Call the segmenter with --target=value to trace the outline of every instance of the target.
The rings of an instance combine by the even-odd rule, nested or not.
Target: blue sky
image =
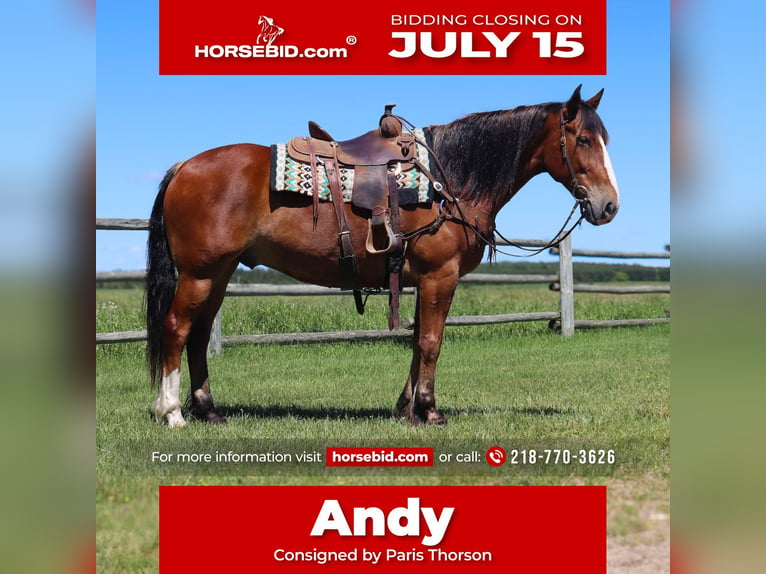
[[[472,112],[510,108],[517,105],[566,100],[580,82],[586,98],[605,87],[599,112],[611,135],[610,154],[621,190],[621,210],[614,222],[598,229],[586,224],[574,231],[573,241],[575,248],[661,252],[670,240],[669,121],[669,9],[666,2],[608,2],[608,68],[606,76],[491,76],[444,76],[404,77],[403,85],[377,76],[348,77],[158,76],[157,2],[143,0],[129,3],[102,3],[98,8],[97,83],[97,217],[148,217],[161,175],[173,163],[212,147],[236,142],[275,143],[306,132],[306,120],[314,119],[339,139],[349,138],[374,127],[385,102],[397,102],[397,111],[417,125],[444,123]],[[566,189],[544,175],[531,180],[498,216],[497,227],[506,237],[547,239],[558,230],[572,205]],[[145,233],[97,231],[96,236],[96,270],[143,269]]]
[[[678,194],[673,196],[672,223],[673,245],[682,249],[684,257],[711,264],[719,260],[745,262],[760,261],[763,272],[764,251],[750,246],[766,244],[766,191],[761,174],[764,157],[763,147],[764,125],[762,103],[766,89],[761,63],[756,48],[763,37],[763,4],[748,1],[684,0],[678,2],[680,9],[673,26],[674,40],[679,58],[679,108],[684,118],[684,144],[690,167],[687,181]]]
[[[72,213],[69,194],[75,171],[82,168],[86,146],[93,139],[95,98],[95,36],[92,17],[85,0],[28,0],[4,5],[0,22],[0,69],[2,73],[2,88],[0,92],[0,148],[2,155],[0,166],[0,280],[15,272],[39,272],[51,266],[63,266],[70,254],[72,233],[70,218],[60,215]]]

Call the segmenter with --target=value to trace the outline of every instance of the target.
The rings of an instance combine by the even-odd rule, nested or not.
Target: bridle
[[[443,184],[437,181],[429,171],[419,164],[418,166],[427,176],[444,199],[440,205],[439,215],[430,223],[411,232],[403,234],[403,241],[426,233],[435,234],[445,221],[453,221],[473,231],[477,238],[490,247],[489,260],[495,259],[497,253],[514,257],[531,257],[558,245],[569,236],[584,218],[589,200],[590,190],[579,182],[571,162],[567,148],[566,126],[571,120],[565,118],[563,105],[560,112],[560,149],[563,162],[567,168],[570,178],[569,190],[575,200],[573,207],[557,234],[541,248],[531,248],[505,238],[494,226],[490,236],[481,231],[476,223],[471,223],[466,217],[460,205],[459,200],[451,191],[447,174],[433,149],[421,138],[414,136],[417,143],[423,146],[431,155],[444,180]],[[502,240],[508,245],[527,253],[524,254],[510,253],[497,248],[497,238]],[[413,131],[416,127],[403,117],[395,116]],[[455,208],[457,215],[444,211],[444,203]],[[580,214],[576,221],[566,230],[579,207]]]
[[[589,203],[590,190],[579,182],[569,156],[567,145],[566,126],[571,120],[565,118],[563,105],[560,112],[560,140],[559,144],[562,160],[568,171],[570,178],[569,191],[574,198],[575,202],[559,232],[545,246],[538,248],[530,248],[508,240],[499,232],[495,229],[493,233],[510,245],[520,250],[528,252],[525,256],[498,250],[494,244],[490,248],[505,255],[517,257],[521,256],[528,257],[536,255],[550,248],[557,246],[572,233],[585,217],[586,210]],[[566,228],[579,207],[580,215],[567,231]]]
[[[566,126],[571,120],[564,118],[564,110],[562,106],[560,114],[560,148],[563,161],[568,170],[570,178],[570,192],[580,206],[582,214],[589,200],[590,190],[585,186],[579,183],[575,172],[569,157],[567,147]]]
[[[565,118],[564,107],[562,106],[559,119],[560,133],[560,139],[559,144],[562,160],[568,171],[570,179],[569,190],[575,202],[559,232],[545,246],[538,248],[529,248],[506,239],[495,229],[494,234],[501,238],[507,243],[520,250],[528,252],[527,257],[536,255],[550,248],[557,246],[572,233],[585,217],[586,210],[589,203],[590,190],[579,182],[569,156],[567,145],[566,125],[572,120]],[[566,228],[579,207],[580,215],[567,231]],[[503,255],[516,256],[520,255],[500,251]],[[499,251],[497,247],[493,247],[494,251]]]

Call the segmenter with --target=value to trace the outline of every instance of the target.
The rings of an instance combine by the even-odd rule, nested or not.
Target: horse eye
[[[578,136],[576,140],[578,144],[583,146],[587,146],[590,144],[590,140],[588,137],[584,136]]]

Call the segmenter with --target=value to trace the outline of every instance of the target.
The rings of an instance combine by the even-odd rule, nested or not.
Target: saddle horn
[[[402,123],[397,117],[393,115],[392,111],[396,104],[386,104],[384,113],[379,120],[380,132],[383,137],[388,138],[394,138],[400,136],[402,132]]]

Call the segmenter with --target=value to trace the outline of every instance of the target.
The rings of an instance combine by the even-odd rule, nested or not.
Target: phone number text
[[[581,449],[577,450],[563,449],[511,449],[508,454],[508,463],[518,465],[568,465],[572,464],[587,465],[613,465],[616,459],[614,449]]]

